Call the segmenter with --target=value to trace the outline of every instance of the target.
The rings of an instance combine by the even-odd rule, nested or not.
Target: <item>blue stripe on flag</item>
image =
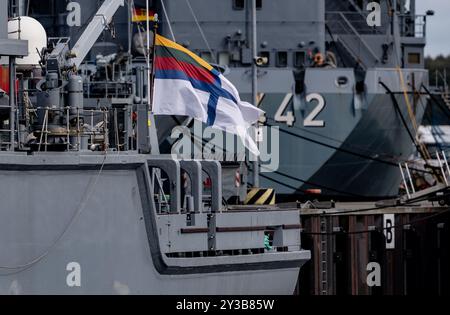
[[[211,94],[208,103],[208,116],[207,125],[209,126],[213,126],[215,122],[216,117],[216,113],[218,101],[220,99],[213,94]]]

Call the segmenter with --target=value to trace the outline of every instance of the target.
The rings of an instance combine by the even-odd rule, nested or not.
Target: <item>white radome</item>
[[[16,62],[18,66],[39,66],[40,59],[39,54],[43,48],[47,46],[47,35],[45,30],[41,23],[35,19],[27,16],[22,16],[19,23],[19,19],[14,19],[8,22],[8,34],[9,39],[19,39],[19,26],[20,24],[20,40],[28,40],[28,51],[29,55],[23,58],[18,58]]]

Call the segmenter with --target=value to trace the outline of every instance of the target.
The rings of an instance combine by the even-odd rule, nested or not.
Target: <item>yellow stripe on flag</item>
[[[181,51],[186,54],[190,56],[192,58],[198,63],[209,71],[211,71],[213,68],[210,64],[195,54],[184,47],[170,40],[159,35],[157,35],[156,40],[156,45],[158,46],[162,46],[167,47]]]

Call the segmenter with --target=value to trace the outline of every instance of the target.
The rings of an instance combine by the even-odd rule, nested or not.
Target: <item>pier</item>
[[[311,251],[312,259],[301,270],[296,294],[303,295],[411,295],[420,294],[444,296],[449,294],[449,276],[448,245],[450,208],[439,206],[437,202],[425,202],[403,206],[389,206],[370,202],[358,203],[311,203],[301,210],[302,232],[302,246]],[[379,280],[375,285],[370,280]]]

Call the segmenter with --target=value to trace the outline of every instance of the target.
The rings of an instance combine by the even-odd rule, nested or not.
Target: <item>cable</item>
[[[359,157],[366,160],[370,160],[376,162],[388,165],[394,167],[398,168],[398,164],[377,158],[372,157],[355,152],[342,148],[338,147],[306,137],[293,133],[287,130],[279,128],[280,132],[288,134],[294,137],[296,137],[321,146],[327,147],[334,150]],[[431,172],[412,168],[410,168],[410,169],[420,173],[432,174]],[[269,127],[274,127],[274,125],[266,124]]]
[[[205,35],[201,26],[193,9],[191,5],[189,0],[186,0],[186,2],[194,19],[196,24],[203,39],[213,59],[214,63],[217,63],[216,57],[213,52]]]
[[[425,116],[430,121],[431,125],[432,123],[430,132],[432,137],[435,142],[436,147],[445,154],[448,153],[444,151],[444,146],[443,148],[442,144],[444,140],[441,135],[438,134],[439,132],[438,126],[433,124],[433,114],[432,110],[428,111],[428,106],[423,104],[422,100],[423,99],[419,98],[419,102],[423,110],[424,110]],[[416,91],[414,87],[414,91],[419,95],[421,95],[420,91]],[[447,111],[444,111],[444,114],[448,115]],[[420,88],[424,87],[423,83]],[[430,155],[432,156],[431,152]]]
[[[418,149],[419,149],[415,138],[412,134],[410,130],[406,121],[401,112],[401,110],[397,101],[394,94],[389,88],[383,81],[379,81],[379,83],[387,92],[390,96],[395,108],[395,109],[400,117],[401,121],[411,140],[416,147]]]
[[[393,103],[398,113],[405,128],[406,129],[411,140],[416,147],[417,151],[421,154],[422,158],[425,162],[426,167],[432,169],[431,174],[436,177],[434,178],[439,181],[441,180],[439,174],[429,165],[428,161],[431,157],[428,151],[421,144],[417,142],[415,138],[410,131],[405,119],[402,114],[398,103],[393,93],[387,86],[384,82],[380,81],[379,80],[379,84],[382,85],[391,97]],[[416,129],[414,118],[410,117],[412,121],[414,121],[413,125],[417,133],[417,127]],[[401,80],[403,86],[403,77],[399,69]],[[409,99],[407,102],[408,111],[410,111]],[[406,94],[404,94],[406,99],[407,99]]]
[[[335,192],[346,195],[354,197],[363,198],[368,198],[362,195],[356,194],[349,192],[341,191],[337,189],[318,184],[285,174],[278,171],[275,171],[274,173],[291,179],[305,184]],[[284,186],[296,191],[300,191],[307,192],[306,190],[300,190],[299,188],[291,186],[285,183],[279,182],[262,174],[261,176],[269,180],[275,181]],[[197,137],[195,134],[191,134],[194,145],[198,145],[201,141],[201,143],[204,147],[207,143],[205,139]],[[216,145],[216,148],[224,152],[227,150]],[[179,143],[176,141],[172,144],[172,148]],[[264,168],[264,166],[261,167]]]
[[[52,251],[60,242],[67,233],[75,221],[78,216],[83,212],[86,207],[87,203],[93,195],[94,189],[97,185],[99,179],[103,171],[106,161],[107,157],[107,153],[106,151],[100,168],[95,178],[91,183],[86,190],[85,197],[81,202],[77,210],[74,214],[69,221],[67,225],[61,234],[51,246],[43,253],[35,258],[24,264],[15,266],[0,266],[0,270],[17,270],[14,272],[7,275],[10,275],[24,271],[28,269],[41,261],[49,255]],[[5,276],[5,274],[0,274],[0,276]]]
[[[366,198],[368,197],[362,195],[356,194],[350,192],[338,190],[339,189],[332,188],[319,184],[314,183],[286,174],[277,171],[272,172],[274,173],[284,177],[288,178],[292,180],[298,181],[303,183],[309,185],[319,188],[324,189],[335,192],[340,194],[344,194],[349,196],[361,198]],[[264,177],[269,180],[273,179],[265,176]],[[264,166],[262,166],[262,169],[264,169]]]
[[[330,36],[338,54],[342,64],[344,68],[347,68],[347,66],[343,57],[341,53],[341,51],[337,45],[337,41],[336,41],[332,32],[328,24],[326,22],[325,26],[327,31]]]
[[[401,68],[397,65],[396,69],[399,75],[400,81],[401,86],[403,91],[403,94],[405,101],[410,120],[414,129],[416,136],[418,135],[418,130],[419,130],[416,117],[411,105],[410,100],[408,96],[408,92],[405,83],[404,77]],[[418,141],[417,146],[418,144],[418,151],[422,156],[428,166],[428,162],[431,158],[430,153],[427,148],[423,143]],[[433,170],[435,172],[435,176],[438,181],[442,180],[437,173]],[[415,97],[415,88],[413,85],[413,97]]]
[[[368,197],[362,195],[336,189],[319,184],[304,180],[298,177],[294,177],[290,175],[275,171],[274,173],[287,178],[315,187],[324,189],[342,194],[353,197],[362,198],[366,199]],[[280,131],[287,133],[293,136],[301,138],[308,141],[334,149],[340,151],[350,154],[358,156],[365,159],[368,159],[393,166],[397,167],[398,169],[398,165],[394,163],[370,157],[354,152],[339,148],[317,141],[313,140],[309,138],[294,134],[286,130],[280,129]],[[260,175],[264,178],[273,181],[281,185],[296,191],[307,192],[306,190],[302,190],[297,187],[292,186],[288,184],[278,181],[263,174]],[[409,168],[419,173],[431,174],[430,172],[413,168]],[[195,140],[201,141],[204,146],[207,140],[204,139],[199,139],[194,135],[192,135]],[[172,145],[173,148],[179,141],[175,141]],[[223,148],[218,147],[218,149],[224,151]],[[270,127],[273,125],[266,124]]]
[[[430,97],[433,102],[440,108],[445,115],[450,121],[450,115],[448,111],[449,111],[449,109],[444,107],[438,100],[436,100],[435,96],[429,91],[426,86],[422,84],[421,86]]]
[[[160,0],[161,2],[162,8],[166,19],[168,24],[169,30],[171,34],[172,39],[175,43],[176,41],[176,40],[172,27],[170,20],[168,16],[164,2],[164,0]]]
[[[303,128],[293,125],[294,126],[289,126],[290,129],[295,129],[301,132],[304,132],[325,139],[336,142],[340,144],[346,145],[344,146],[360,151],[364,151],[368,154],[372,154],[384,156],[387,158],[395,159],[396,157],[390,154],[389,154],[382,152],[377,152],[361,147],[355,145],[350,143],[346,143],[346,140],[341,140],[328,136]],[[276,124],[278,122],[272,118],[266,116],[266,120],[271,121]],[[271,125],[269,126],[273,126],[275,125]]]

